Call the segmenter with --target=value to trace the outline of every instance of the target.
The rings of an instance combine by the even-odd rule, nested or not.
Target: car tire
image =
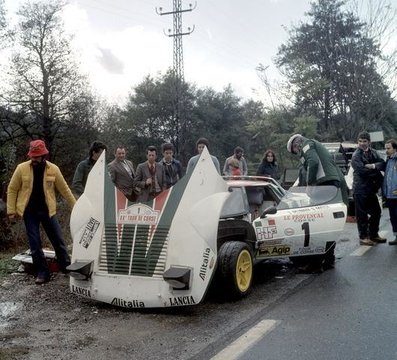
[[[238,241],[231,241],[223,243],[218,252],[218,256],[217,279],[218,289],[222,291],[222,295],[230,299],[234,299],[243,297],[248,294],[251,288],[253,277],[253,257],[251,247],[246,243]]]

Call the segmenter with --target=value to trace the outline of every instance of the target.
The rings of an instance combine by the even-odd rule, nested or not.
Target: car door
[[[276,213],[266,213],[261,217],[256,219],[253,223],[257,238],[258,258],[264,258],[323,254],[327,248],[327,242],[336,240],[338,235],[343,229],[345,221],[346,211],[345,205],[340,203],[329,203],[314,205],[312,199],[310,199],[306,193],[302,191],[290,196],[287,201],[283,201],[278,204]]]

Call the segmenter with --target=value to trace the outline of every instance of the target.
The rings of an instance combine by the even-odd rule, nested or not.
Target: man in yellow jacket
[[[35,140],[30,143],[28,155],[30,160],[22,163],[18,165],[9,183],[7,194],[7,213],[12,223],[18,215],[23,218],[30,247],[34,266],[37,274],[35,284],[42,284],[50,280],[50,272],[43,252],[39,228],[41,223],[54,248],[61,271],[66,271],[66,267],[70,264],[70,260],[62,234],[60,226],[56,217],[56,190],[62,195],[72,208],[76,201],[63,176],[59,168],[54,164],[45,159],[48,151],[43,140]]]

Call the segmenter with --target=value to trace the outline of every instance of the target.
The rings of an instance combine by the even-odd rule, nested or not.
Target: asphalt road
[[[340,248],[340,258],[334,270],[325,272],[318,276],[312,276],[290,293],[253,325],[254,331],[247,329],[248,334],[243,334],[228,345],[214,359],[228,359],[251,360],[255,359],[292,360],[378,359],[384,360],[397,359],[396,327],[397,323],[397,247],[379,243],[376,247]],[[390,241],[393,237],[388,223],[387,210],[382,221],[382,232]],[[246,343],[254,343],[245,350]],[[343,247],[343,241],[338,244]]]

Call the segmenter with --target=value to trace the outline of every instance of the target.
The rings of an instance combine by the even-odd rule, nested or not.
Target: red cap
[[[30,142],[30,146],[28,154],[29,157],[38,157],[46,155],[49,153],[43,140],[35,140]]]

